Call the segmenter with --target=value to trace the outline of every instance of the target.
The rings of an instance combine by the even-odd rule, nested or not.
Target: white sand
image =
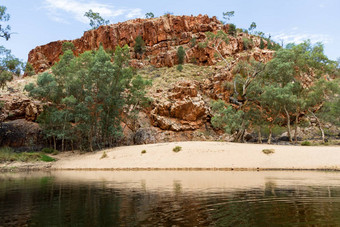
[[[110,170],[124,170],[171,169],[184,170],[189,169],[193,170],[206,169],[232,169],[236,170],[245,169],[329,169],[340,170],[340,146],[319,146],[315,147],[303,146],[286,146],[259,144],[249,144],[218,142],[177,142],[173,143],[167,143],[119,147],[106,150],[107,158],[101,158],[105,151],[99,151],[95,153],[88,153],[81,155],[60,156],[60,160],[51,165],[51,169],[65,169]],[[274,149],[275,153],[267,155],[262,152],[263,149]],[[171,150],[176,146],[181,146],[182,150],[176,153]],[[146,154],[141,154],[141,150],[146,150]]]

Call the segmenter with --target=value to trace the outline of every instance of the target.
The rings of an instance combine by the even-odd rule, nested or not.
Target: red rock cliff
[[[214,31],[223,29],[223,25],[218,21],[216,17],[210,18],[207,16],[175,16],[169,15],[157,18],[147,19],[135,19],[124,22],[100,27],[97,29],[84,32],[84,34],[81,38],[71,41],[76,47],[75,54],[78,54],[88,50],[97,49],[101,42],[105,49],[113,49],[118,45],[122,46],[126,44],[132,47],[135,42],[135,38],[141,34],[146,45],[146,50],[145,57],[151,56],[150,63],[157,67],[170,66],[174,65],[174,54],[170,53],[174,46],[188,44],[193,37],[200,38],[204,37],[204,33],[208,31]],[[57,41],[45,45],[39,46],[29,52],[28,58],[28,62],[32,64],[37,73],[43,71],[51,67],[57,61],[62,52],[61,48],[63,42],[67,42],[67,40]]]

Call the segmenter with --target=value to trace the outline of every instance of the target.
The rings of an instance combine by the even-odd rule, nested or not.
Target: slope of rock
[[[123,46],[126,45],[133,47],[137,36],[141,35],[146,45],[146,52],[141,56],[133,52],[133,48],[130,48],[132,59],[131,64],[138,68],[150,64],[156,67],[173,66],[179,62],[176,55],[178,46],[184,46],[186,50],[185,61],[206,65],[212,65],[216,63],[215,52],[212,48],[201,48],[195,44],[206,38],[205,32],[215,32],[219,30],[228,31],[228,25],[224,25],[215,17],[210,18],[206,15],[192,16],[179,16],[167,15],[158,18],[146,19],[135,19],[120,23],[99,27],[98,29],[86,31],[82,37],[78,39],[69,41],[65,40],[52,42],[48,44],[37,47],[29,52],[28,58],[28,62],[32,64],[36,72],[42,72],[49,68],[57,61],[62,53],[62,44],[65,42],[72,42],[75,47],[75,54],[79,54],[85,51],[97,49],[101,43],[106,50],[114,50],[117,45]],[[243,38],[250,35],[241,33],[238,37],[230,37],[230,44],[224,44],[221,48],[222,55],[227,56],[231,56],[244,50],[243,42]],[[262,54],[262,50],[253,55],[256,61],[264,57],[267,61],[272,55],[267,53]],[[252,36],[254,46],[259,46],[260,42],[258,37]],[[195,43],[191,42],[194,38]]]
[[[261,38],[240,32],[236,37],[229,36],[229,42],[220,44],[219,50],[222,55],[228,59],[229,63],[228,68],[216,55],[216,51],[211,46],[203,47],[198,44],[206,41],[206,31],[215,33],[220,30],[228,32],[228,25],[224,25],[215,17],[210,18],[206,15],[192,16],[180,16],[166,15],[158,18],[129,20],[125,22],[100,27],[94,30],[86,31],[81,38],[69,41],[65,40],[52,42],[43,46],[39,46],[29,52],[28,62],[32,64],[36,72],[42,72],[48,69],[56,63],[62,53],[62,43],[71,41],[75,47],[74,53],[77,55],[86,51],[97,49],[101,44],[107,50],[114,50],[117,45],[126,45],[130,46],[131,64],[143,77],[153,80],[153,86],[149,90],[148,96],[154,100],[151,107],[141,112],[137,128],[123,127],[125,136],[121,142],[126,145],[135,144],[189,140],[220,140],[224,135],[220,132],[213,130],[210,123],[211,116],[209,103],[213,100],[222,99],[228,101],[230,92],[225,85],[233,80],[232,68],[240,61],[252,58],[258,61],[267,62],[273,57],[274,51],[259,48]],[[27,141],[34,141],[38,144],[41,137],[35,121],[42,110],[42,104],[16,93],[0,97],[4,104],[2,111],[1,120],[7,128],[15,132],[21,131],[17,128],[22,127],[28,138],[32,138],[35,131],[36,135],[33,139],[25,140],[25,134],[6,134],[2,131],[2,145],[27,146]],[[183,72],[178,72],[174,66],[178,64],[177,52],[178,46],[183,46],[186,52]],[[134,52],[135,38],[141,35],[146,45],[145,53],[141,55]],[[244,39],[252,40],[251,48],[244,48]],[[15,143],[15,136],[17,136],[20,143]]]

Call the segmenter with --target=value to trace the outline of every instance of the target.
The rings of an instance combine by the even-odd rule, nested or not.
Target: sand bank
[[[79,155],[74,155],[66,154],[58,156],[59,160],[51,165],[50,169],[69,170],[258,170],[278,170],[282,169],[301,170],[340,170],[340,146],[294,146],[278,145],[256,144],[249,144],[222,142],[175,142],[173,143],[166,143],[142,145],[119,147],[96,152]],[[270,154],[266,154],[261,151],[264,149],[274,149],[274,153]],[[178,152],[173,152],[174,146],[179,146],[183,149]],[[142,149],[147,152],[142,154]],[[105,151],[106,157],[102,158]]]

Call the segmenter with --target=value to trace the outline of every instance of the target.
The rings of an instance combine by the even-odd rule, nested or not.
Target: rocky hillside
[[[45,45],[36,47],[35,49],[31,50],[28,56],[28,62],[32,64],[36,72],[42,72],[49,68],[57,61],[62,53],[62,43],[67,42],[72,42],[75,47],[75,54],[83,53],[85,51],[97,49],[101,43],[106,50],[113,50],[118,45],[122,46],[126,45],[133,47],[137,36],[142,36],[146,46],[146,52],[141,56],[133,52],[133,48],[131,48],[132,65],[140,68],[150,64],[156,67],[171,67],[178,63],[176,54],[178,46],[182,46],[186,48],[186,53],[185,62],[194,62],[200,65],[213,65],[216,63],[215,52],[212,48],[200,48],[197,44],[206,38],[206,32],[215,32],[219,30],[227,32],[229,25],[224,25],[215,17],[210,18],[206,15],[192,16],[179,16],[168,15],[157,18],[145,19],[137,19],[131,20],[121,23],[98,27],[98,29],[86,31],[81,38],[74,40],[55,41]],[[225,44],[220,47],[222,55],[227,56],[234,56],[244,50],[243,39],[245,37],[251,38],[255,47],[260,46],[260,38],[242,33],[235,37],[230,36],[229,44]],[[267,60],[272,56],[270,52],[258,50],[253,54],[257,61],[263,58]]]
[[[228,32],[229,26],[221,23],[216,17],[210,18],[206,16],[179,16],[167,15],[159,18],[130,20],[125,22],[106,26],[102,26],[95,30],[86,31],[81,38],[69,41],[56,41],[36,48],[30,51],[27,61],[32,64],[36,72],[42,72],[49,69],[59,58],[62,53],[62,42],[72,42],[75,47],[75,54],[98,48],[101,43],[106,50],[112,50],[118,45],[122,46],[126,44],[130,46],[131,65],[139,69],[138,73],[154,82],[148,94],[153,100],[151,107],[140,113],[137,125],[126,122],[122,123],[124,130],[124,144],[134,144],[188,140],[211,140],[226,139],[224,134],[213,130],[210,123],[211,116],[209,103],[213,100],[219,99],[229,100],[230,91],[225,84],[233,80],[232,68],[241,60],[252,58],[258,61],[267,62],[273,57],[273,51],[259,48],[261,38],[240,32],[235,36],[229,36],[229,43],[222,43],[219,47],[219,51],[229,62],[228,67],[220,58],[216,58],[216,51],[209,45],[202,47],[200,43],[206,41],[206,31],[215,33],[220,30]],[[22,86],[13,92],[3,92],[0,98],[5,103],[2,117],[4,127],[0,130],[1,140],[1,145],[19,146],[27,146],[31,143],[38,144],[42,142],[41,137],[36,127],[30,131],[25,130],[19,135],[13,135],[9,132],[18,131],[22,128],[30,128],[26,125],[35,124],[36,118],[41,111],[41,104],[29,99],[22,91]],[[178,62],[177,53],[178,46],[183,46],[186,52],[184,68],[182,72],[177,71],[175,66]],[[133,48],[137,35],[141,35],[146,45],[146,51],[141,55],[134,52]],[[251,46],[247,48],[244,45],[244,38],[251,40]],[[24,132],[37,135],[33,137],[33,142]],[[15,86],[15,81],[8,86]]]

